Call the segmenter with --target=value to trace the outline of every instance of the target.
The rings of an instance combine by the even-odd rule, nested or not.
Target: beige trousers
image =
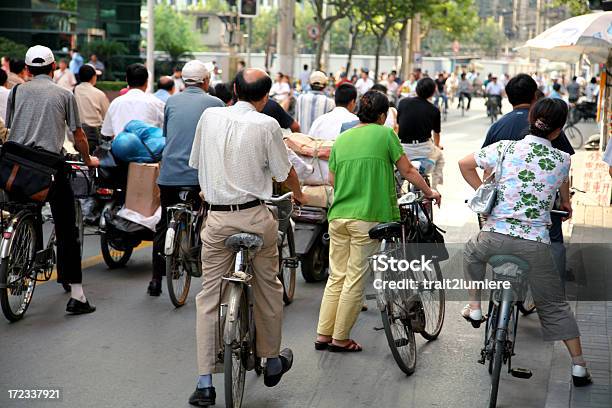
[[[361,310],[366,277],[366,273],[370,270],[369,257],[375,254],[379,246],[378,241],[371,240],[368,235],[369,230],[379,223],[348,219],[336,219],[331,221],[329,225],[330,243],[330,274],[326,286],[321,305],[317,333],[326,336],[331,336],[337,340],[344,340],[349,339],[350,332]]]
[[[257,332],[256,343],[258,357],[277,357],[280,350],[283,304],[283,292],[282,285],[277,276],[279,268],[277,242],[278,223],[264,204],[250,209],[231,212],[213,211],[208,213],[205,227],[202,232],[202,260],[203,278],[202,289],[196,298],[196,319],[198,369],[200,375],[221,372],[221,367],[216,366],[220,337],[218,320],[220,293],[222,289],[222,277],[233,268],[235,256],[224,244],[225,239],[231,235],[242,232],[254,233],[263,238],[264,243],[253,259],[254,275],[252,282],[254,298],[254,315]]]

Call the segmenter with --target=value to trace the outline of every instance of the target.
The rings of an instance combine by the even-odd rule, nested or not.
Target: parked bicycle
[[[568,122],[566,126],[565,126],[563,130],[568,140],[574,149],[577,149],[581,148],[584,142],[584,138],[581,132],[575,125],[575,123]]]
[[[410,268],[405,271],[381,270],[385,268],[374,268],[374,278],[376,282],[416,282],[419,288],[392,289],[387,286],[377,288],[377,305],[381,313],[384,331],[392,354],[400,369],[408,375],[414,374],[416,363],[416,345],[414,333],[418,333],[428,340],[435,340],[439,335],[443,325],[445,309],[445,293],[443,288],[434,284],[425,284],[443,280],[438,260],[434,259],[433,268],[423,268],[419,272]],[[414,243],[418,228],[422,228],[422,218],[430,219],[427,213],[428,204],[421,194],[410,192],[398,200],[403,221],[381,224],[369,231],[370,238],[381,241],[380,251],[374,259],[382,255],[398,259],[409,259],[418,254],[412,253],[410,244]]]
[[[197,200],[201,200],[198,193],[199,189],[191,187],[183,187],[179,193],[180,202],[167,208],[167,216],[169,220],[164,249],[166,260],[166,277],[169,296],[174,306],[178,308],[185,304],[189,291],[192,277],[198,277],[202,276],[201,259],[201,250],[202,246],[200,234],[204,217],[204,206],[198,204]]]
[[[55,248],[56,244],[55,231],[53,227],[45,246],[43,248],[43,224],[53,220],[49,214],[43,216],[42,211],[44,203],[10,201],[0,204],[0,228],[2,232],[2,237],[0,243],[0,305],[4,315],[9,321],[14,322],[23,318],[31,302],[37,282],[50,281],[56,262]],[[81,254],[83,246],[83,219],[80,201],[76,198],[75,203],[76,225],[79,230],[79,235]],[[66,162],[70,165],[71,173],[77,172],[76,168],[86,164],[79,162]],[[63,284],[64,289],[70,291],[69,284]]]
[[[226,407],[237,408],[241,407],[244,391],[246,371],[255,370],[258,375],[262,373],[266,362],[257,357],[255,340],[256,332],[254,316],[254,299],[251,281],[254,276],[252,257],[263,245],[263,240],[260,236],[250,233],[237,233],[225,239],[225,246],[235,254],[234,270],[222,278],[226,286],[225,290],[229,293],[228,303],[220,305],[219,312],[219,333],[222,350],[219,356],[223,358],[225,395]],[[291,192],[282,196],[270,199],[271,203],[276,205],[291,198]]]

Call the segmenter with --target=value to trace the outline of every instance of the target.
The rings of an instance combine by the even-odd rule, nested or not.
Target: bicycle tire
[[[224,340],[224,380],[225,402],[227,408],[241,408],[244,391],[246,368],[243,357],[244,354],[243,349],[246,345],[250,347],[250,341],[245,345],[245,336],[248,340],[248,305],[243,291],[241,285],[236,285],[232,286],[227,310],[236,310],[238,315],[234,321],[226,321],[226,325],[231,325],[226,329],[236,337],[230,343],[226,337]],[[233,303],[239,302],[237,305]]]
[[[187,220],[180,218],[184,218],[185,213],[179,213],[170,228],[175,229],[174,240],[174,250],[172,255],[166,257],[166,278],[168,291],[171,302],[177,308],[184,305],[190,290],[191,276],[185,263],[190,261],[186,258],[189,254],[185,254],[193,245],[188,231],[185,227]],[[183,241],[185,238],[187,234],[187,245],[185,246]],[[182,280],[185,282],[180,287],[179,283]]]
[[[392,326],[399,326],[395,320],[399,320],[399,318],[394,318],[390,307],[387,303],[387,307],[381,311],[381,317],[383,322],[383,326],[386,338],[393,357],[399,367],[405,374],[409,376],[415,372],[417,354],[416,351],[416,342],[414,334],[409,323],[400,322],[403,333],[405,337],[396,339],[393,330]],[[403,357],[398,348],[408,347],[406,359]]]
[[[425,312],[425,329],[420,333],[422,337],[429,341],[436,340],[442,330],[445,314],[445,293],[444,289],[431,289],[431,293],[438,293],[436,301],[431,298],[433,297],[423,296],[425,292],[420,292],[421,303]],[[426,280],[442,282],[443,278],[439,263],[433,262],[435,276],[425,276],[425,274],[417,276],[416,277],[418,281]],[[433,306],[430,310],[431,312],[428,317],[428,304]],[[431,320],[430,317],[434,317],[435,324],[430,324]]]
[[[504,341],[496,339],[495,351],[493,359],[493,366],[491,382],[491,386],[489,402],[489,408],[494,408],[496,407],[502,366],[503,362],[504,345]]]
[[[567,138],[571,145],[574,149],[578,149],[582,147],[584,140],[583,136],[580,130],[575,126],[571,125],[564,128],[564,132]]]
[[[0,306],[5,317],[11,322],[15,322],[23,318],[30,304],[36,285],[36,279],[28,275],[27,279],[23,276],[16,280],[24,280],[23,288],[19,288],[14,285],[10,285],[9,280],[10,273],[20,259],[24,264],[21,267],[20,275],[32,273],[31,268],[36,252],[36,230],[34,218],[30,215],[21,216],[17,215],[18,219],[9,242],[4,243],[9,245],[9,256],[0,262],[0,283],[2,287],[0,290]],[[17,291],[23,295],[16,309],[11,305],[10,296],[12,291],[14,294]],[[29,237],[23,232],[26,228],[30,229],[31,234]],[[14,252],[25,248],[25,252],[17,253]],[[20,258],[27,257],[22,260]]]
[[[289,227],[282,243],[279,247],[279,279],[283,286],[283,300],[285,305],[289,305],[294,299],[296,283],[296,268],[290,268],[286,266],[284,260],[288,257],[294,260],[296,259],[295,246],[292,227]]]
[[[489,359],[488,372],[490,376],[493,371],[493,366],[495,350],[495,335],[497,328],[497,318],[498,308],[491,299],[489,302],[489,311],[487,321],[487,326],[485,334],[485,339],[489,339],[487,343],[491,342],[493,345],[493,352],[491,358]]]
[[[103,232],[100,235],[100,240],[101,252],[104,260],[106,264],[109,269],[115,269],[120,268],[125,266],[129,260],[133,252],[133,248],[130,248],[123,250],[118,249],[113,247],[107,233]]]

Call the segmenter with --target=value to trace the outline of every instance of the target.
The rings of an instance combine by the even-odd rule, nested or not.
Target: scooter
[[[326,280],[329,274],[329,241],[330,239],[328,231],[327,210],[324,208],[304,206],[298,211],[294,212],[292,218],[295,223],[295,233],[294,231],[296,253],[301,264],[302,275],[306,282],[318,282]]]

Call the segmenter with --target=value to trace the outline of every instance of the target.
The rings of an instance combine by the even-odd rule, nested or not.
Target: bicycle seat
[[[247,233],[242,233],[234,234],[227,238],[224,243],[226,247],[236,253],[243,249],[251,251],[256,251],[260,249],[263,245],[263,239],[259,236],[255,234]]]
[[[494,268],[501,266],[507,263],[511,263],[516,265],[520,270],[525,271],[529,271],[529,263],[523,259],[519,257],[512,255],[495,255],[489,258],[488,263]]]
[[[392,222],[390,223],[386,223],[380,224],[376,226],[369,230],[369,238],[376,240],[388,239],[394,237],[401,238],[401,224],[398,222]]]

